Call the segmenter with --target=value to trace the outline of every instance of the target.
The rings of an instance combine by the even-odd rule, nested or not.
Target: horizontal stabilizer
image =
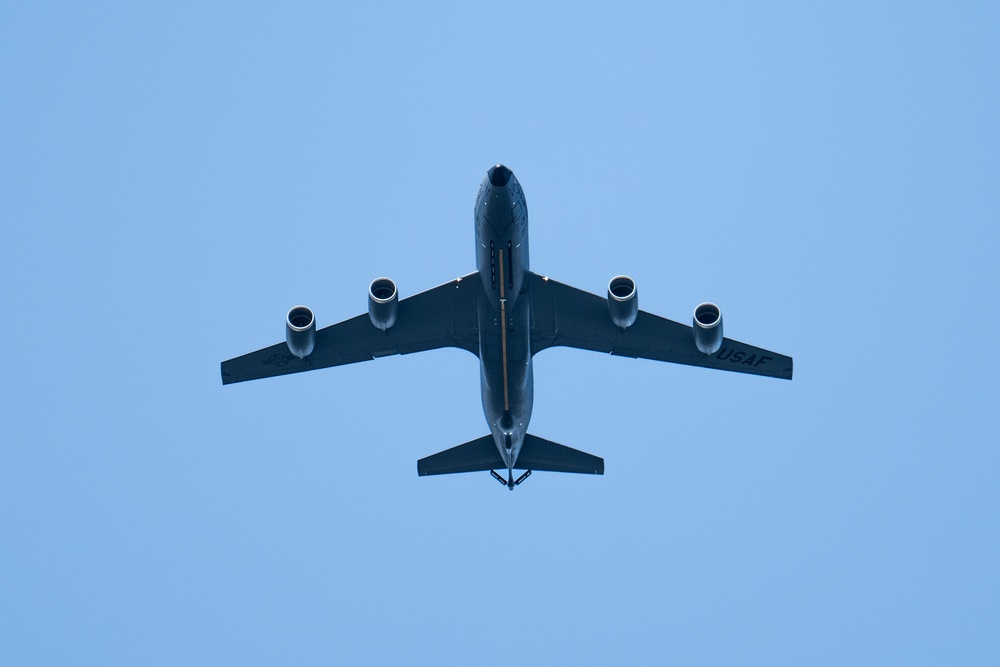
[[[540,471],[592,474],[604,475],[604,462],[602,458],[549,441],[526,433],[523,445],[514,467],[518,469]]]
[[[517,470],[526,470],[604,475],[604,462],[602,458],[555,443],[526,433],[523,444],[514,466]],[[493,436],[488,435],[418,460],[418,474],[422,476],[503,469],[507,466],[500,455]]]
[[[488,435],[418,460],[418,475],[422,476],[455,473],[491,470],[495,468],[506,468],[506,464],[502,460],[492,435]]]

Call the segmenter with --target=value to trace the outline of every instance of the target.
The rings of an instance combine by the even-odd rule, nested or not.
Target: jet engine
[[[711,355],[719,350],[723,341],[723,330],[721,310],[715,303],[704,302],[695,307],[693,318],[693,332],[695,344],[701,352]]]
[[[383,277],[372,281],[369,288],[368,309],[371,322],[377,328],[384,331],[392,327],[396,320],[398,309],[398,294],[395,283],[391,279]]]
[[[286,340],[289,351],[295,356],[302,359],[310,355],[315,346],[316,328],[315,319],[312,311],[308,307],[300,305],[289,310],[286,319]]]
[[[608,307],[611,318],[615,325],[624,329],[632,325],[637,318],[638,310],[637,290],[634,280],[624,275],[620,275],[611,279],[608,286]]]

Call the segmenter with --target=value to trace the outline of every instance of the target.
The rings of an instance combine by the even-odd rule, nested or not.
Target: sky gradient
[[[727,3],[705,6],[456,3],[281,6],[7,3],[0,7],[0,310],[6,359],[0,381],[0,663],[14,665],[428,664],[993,665],[1000,663],[1000,496],[997,226],[1000,221],[1000,10],[996,3]],[[605,477],[537,473],[511,494],[484,473],[418,479],[416,459],[485,434],[476,358],[448,349],[223,388],[218,363],[283,339],[283,314],[298,302],[312,306],[321,327],[363,312],[369,280],[390,275],[405,297],[474,270],[472,203],[487,168],[507,164],[523,185],[529,210],[532,270],[598,294],[620,272],[637,279],[641,308],[683,322],[704,299],[721,305],[728,336],[795,357],[792,383],[554,348],[536,356],[533,434],[605,457]]]

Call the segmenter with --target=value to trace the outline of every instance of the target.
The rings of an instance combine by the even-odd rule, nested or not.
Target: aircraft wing
[[[606,299],[530,272],[524,278],[531,293],[532,322],[531,327],[531,348],[533,354],[554,346],[563,346],[609,353],[614,355],[655,360],[788,379],[792,378],[793,363],[790,357],[725,338],[719,351],[710,357],[699,351],[695,344],[691,327],[640,310],[633,325],[623,330],[611,321]]]
[[[367,313],[318,330],[313,352],[302,360],[291,354],[285,341],[221,363],[222,383],[227,384],[319,369],[370,360],[378,357],[424,351],[446,347],[456,347],[478,354],[478,333],[477,300],[483,286],[476,272],[399,301],[396,323],[384,332],[373,326]]]

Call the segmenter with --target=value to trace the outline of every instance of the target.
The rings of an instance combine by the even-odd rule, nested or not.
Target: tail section
[[[502,460],[492,435],[488,435],[421,459],[417,461],[418,475],[422,476],[491,470],[495,468],[505,468],[506,464]]]
[[[514,469],[604,475],[604,462],[602,458],[549,441],[526,433],[522,448],[514,465]]]
[[[604,475],[604,462],[602,458],[527,434],[513,468],[520,470],[542,471]],[[420,476],[504,469],[506,465],[500,455],[492,435],[488,435],[419,460],[417,465]]]

